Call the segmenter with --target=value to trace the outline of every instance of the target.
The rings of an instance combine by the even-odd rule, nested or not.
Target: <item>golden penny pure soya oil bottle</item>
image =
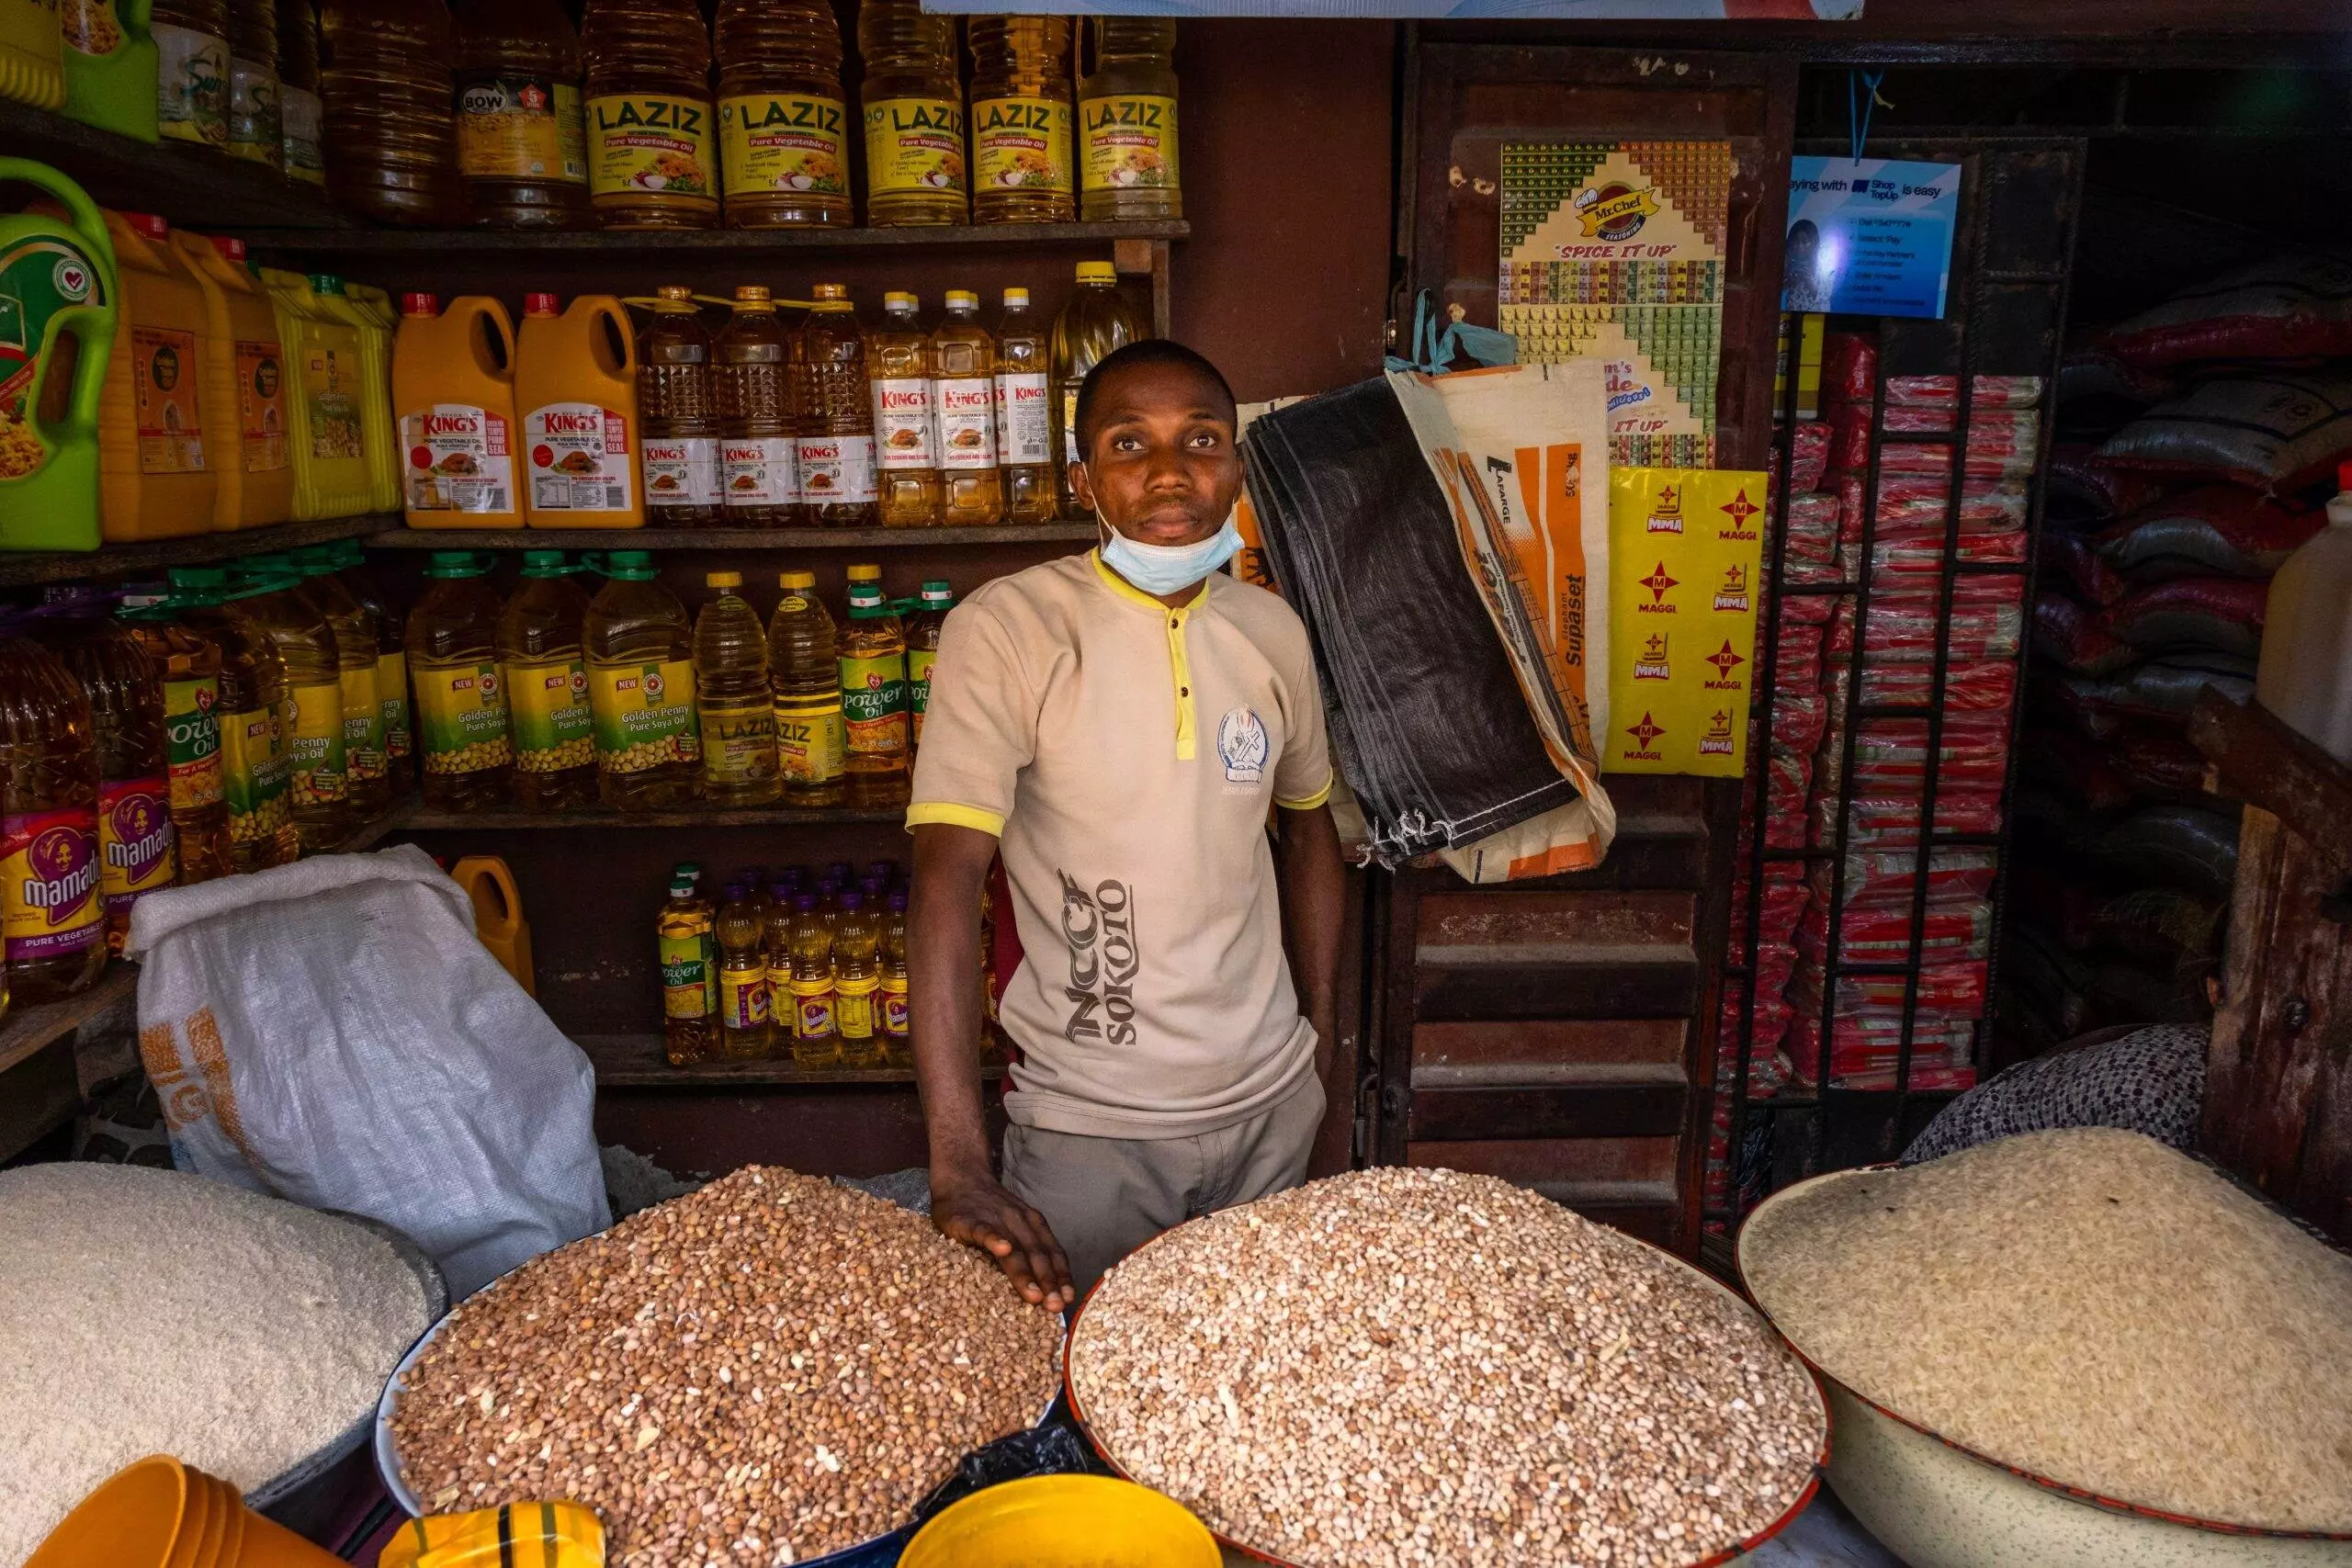
[[[1031,315],[1029,293],[1024,288],[1006,288],[995,343],[994,392],[999,461],[1006,522],[1030,524],[1052,521],[1058,513],[1055,471],[1049,344],[1045,325]]]
[[[325,0],[322,14],[321,59],[328,186],[337,207],[383,222],[425,226],[453,222],[462,209],[452,110],[454,44],[445,0]]]
[[[684,807],[695,796],[701,759],[691,626],[683,604],[659,580],[650,554],[639,551],[613,551],[591,570],[601,570],[608,580],[592,600],[583,620],[583,650],[587,667],[601,799],[605,806],[621,810],[662,810]]]
[[[341,666],[334,629],[300,591],[300,581],[285,557],[265,555],[237,562],[234,603],[267,634],[286,663],[289,688],[286,712],[291,813],[304,854],[322,853],[349,836],[352,826]]]
[[[832,618],[816,591],[814,574],[806,570],[786,570],[778,576],[783,593],[767,628],[770,674],[784,801],[796,807],[835,807],[842,802],[845,742],[837,634]]]
[[[1070,18],[1060,16],[975,16],[965,24],[974,70],[970,91],[972,215],[975,223],[1073,221],[1078,215],[1071,136]]]
[[[792,331],[784,324],[765,286],[741,286],[735,290],[733,320],[715,336],[712,352],[721,433],[722,520],[727,525],[760,528],[787,526],[799,521],[802,510],[797,465],[798,438],[790,401]]]
[[[640,448],[649,519],[654,526],[706,526],[720,522],[719,416],[710,336],[699,321],[689,287],[665,284],[651,301],[639,301],[650,312],[638,338],[639,409],[641,424]]]
[[[1179,219],[1182,216],[1177,133],[1177,78],[1171,61],[1176,31],[1173,20],[1146,17],[1098,17],[1088,19],[1093,70],[1082,75],[1079,86],[1080,133],[1080,218],[1088,222]]]
[[[718,107],[727,226],[742,229],[850,225],[853,220],[849,182],[848,114],[842,85],[842,39],[830,0],[720,0],[714,27],[719,73]]]
[[[496,634],[502,605],[487,577],[492,558],[469,551],[435,551],[426,567],[427,588],[411,612],[405,631],[407,660],[414,689],[413,733],[423,756],[423,799],[429,808],[469,812],[502,808],[510,802],[513,762],[508,702],[497,659]]]
[[[412,780],[413,737],[405,646],[405,616],[387,603],[365,564],[364,553],[357,541],[345,539],[328,547],[334,561],[336,578],[347,593],[372,615],[376,626],[377,685],[383,720],[388,778],[391,794],[404,794]]]
[[[873,227],[964,223],[968,217],[963,97],[955,52],[955,17],[925,13],[917,0],[862,0],[857,21],[859,51],[865,73],[860,92],[867,176],[867,220]]]
[[[995,425],[994,339],[978,321],[978,295],[967,290],[948,290],[945,316],[932,339],[935,443],[941,472],[941,522],[953,525],[993,525],[1004,514]]]
[[[337,575],[337,553],[325,547],[310,547],[293,553],[292,565],[302,580],[301,595],[324,618],[334,634],[341,686],[348,796],[355,820],[366,821],[382,814],[390,805],[391,789],[385,716],[379,683],[379,628],[374,613],[352,595]]]
[[[719,222],[718,151],[715,111],[709,92],[710,40],[696,0],[588,0],[580,33],[586,67],[586,115],[592,200],[599,224],[605,229],[715,228]]]
[[[219,652],[217,716],[223,797],[227,807],[232,871],[247,872],[293,863],[300,852],[300,840],[290,815],[287,708],[290,698],[287,663],[266,631],[228,599],[227,572],[218,568],[175,568],[171,570],[173,610],[191,630]]]
[[[578,39],[560,0],[463,0],[455,7],[457,148],[473,222],[502,228],[581,229],[591,226],[581,56]]]
[[[874,427],[865,338],[844,285],[818,283],[812,290],[813,307],[793,340],[790,363],[790,406],[800,427],[797,455],[801,493],[809,521],[820,526],[870,526],[876,516],[876,473]]]
[[[715,595],[696,615],[694,636],[694,662],[701,750],[701,798],[719,807],[762,806],[776,800],[779,793],[777,745],[767,641],[755,609],[741,595],[741,573],[731,570],[707,572],[705,581]]]
[[[496,656],[508,703],[514,757],[514,793],[516,804],[526,812],[556,812],[585,806],[595,798],[597,773],[582,635],[589,597],[572,578],[582,569],[568,564],[560,550],[525,551],[520,582],[500,615],[496,629]]]
[[[920,303],[912,294],[894,291],[885,294],[884,323],[869,336],[867,345],[876,457],[876,509],[882,525],[892,527],[929,525],[940,521],[940,474],[933,397],[934,370],[933,346],[916,317]]]

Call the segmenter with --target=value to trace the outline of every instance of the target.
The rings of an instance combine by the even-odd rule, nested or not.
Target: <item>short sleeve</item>
[[[1284,672],[1287,735],[1274,779],[1274,798],[1279,807],[1306,811],[1326,803],[1333,784],[1324,706],[1310,646],[1302,623],[1290,641],[1294,651]]]
[[[906,826],[943,822],[1000,835],[1012,807],[1018,775],[1034,757],[1038,703],[1013,642],[1001,621],[979,603],[952,609],[943,625],[940,647],[933,665]]]

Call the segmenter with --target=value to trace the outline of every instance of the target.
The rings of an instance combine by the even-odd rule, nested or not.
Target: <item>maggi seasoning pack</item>
[[[1602,773],[1740,776],[1744,771],[1758,611],[1767,479],[1763,472],[1614,467],[1610,471],[1610,717],[1607,736],[1598,738]]]

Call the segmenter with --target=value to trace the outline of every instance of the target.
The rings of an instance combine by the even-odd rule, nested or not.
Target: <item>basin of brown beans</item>
[[[940,1236],[922,1216],[823,1180],[770,1168],[749,1168],[528,1263],[461,1304],[441,1326],[404,1378],[391,1418],[403,1483],[430,1513],[565,1497],[591,1505],[605,1523],[613,1562],[626,1568],[797,1562],[890,1532],[976,1448],[1035,1423],[1053,1397],[1057,1379],[1059,1321],[1023,1300],[989,1258]]]

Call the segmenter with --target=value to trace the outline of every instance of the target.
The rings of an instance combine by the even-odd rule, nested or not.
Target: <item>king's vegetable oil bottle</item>
[[[78,682],[57,658],[28,637],[0,636],[0,942],[4,942],[8,992],[18,1004],[52,1000],[80,991],[95,981],[107,960],[98,840],[99,770],[90,703]]]
[[[790,407],[799,425],[798,470],[802,496],[812,523],[829,527],[870,525],[875,518],[876,456],[865,336],[844,285],[818,283],[812,290],[813,306],[793,341],[790,367]]]
[[[113,249],[105,215],[76,185],[45,164],[0,157],[0,183],[27,183],[53,196],[64,211],[0,214],[0,296],[9,299],[7,346],[0,348],[0,549],[95,549],[100,545],[100,423],[106,410],[119,312]]]
[[[941,522],[952,525],[989,525],[1003,517],[1003,499],[995,426],[994,339],[978,321],[978,295],[967,290],[948,290],[945,316],[932,338],[936,445],[941,471]]]
[[[150,144],[159,141],[157,92],[158,51],[150,31],[151,11],[144,0],[64,0],[58,12],[63,28],[65,96],[62,111],[68,118]]]
[[[706,583],[716,595],[700,610],[695,625],[694,660],[701,748],[701,797],[719,807],[760,806],[775,801],[779,793],[777,739],[770,681],[768,644],[756,612],[741,594],[741,573],[725,570],[706,574]]]
[[[398,450],[403,455],[406,517],[410,527],[523,526],[526,510],[515,479],[514,328],[503,302],[481,295],[457,298],[443,313],[434,294],[404,293],[392,364],[392,396],[399,426]]]
[[[715,1055],[718,981],[713,913],[709,904],[696,896],[695,869],[684,863],[673,873],[668,900],[657,913],[657,952],[663,994],[665,1058],[674,1066],[711,1060]]]
[[[684,807],[695,796],[701,758],[691,626],[681,601],[661,583],[650,555],[640,551],[614,551],[590,569],[602,570],[608,581],[592,600],[583,622],[583,647],[589,681],[601,799],[605,806],[620,810],[663,810]]]
[[[650,313],[638,339],[639,407],[642,423],[640,446],[649,517],[656,526],[706,526],[720,521],[719,414],[709,334],[699,321],[690,287],[664,284],[650,301],[639,301]]]
[[[232,868],[232,843],[224,793],[220,736],[221,649],[183,624],[171,602],[166,599],[135,609],[127,605],[118,616],[142,645],[160,673],[164,731],[166,790],[181,885],[193,885],[228,874]]]
[[[300,840],[290,813],[288,739],[291,702],[286,661],[266,632],[230,601],[226,571],[216,568],[175,568],[171,570],[173,614],[219,652],[218,699],[214,711],[219,733],[221,788],[227,809],[232,871],[248,872],[292,863],[300,853]]]
[[[217,503],[219,455],[234,450],[233,414],[216,409],[205,392],[205,367],[212,338],[203,289],[171,241],[168,223],[152,214],[107,213],[120,289],[120,319],[112,346],[100,423],[101,508],[104,535],[110,541],[130,542],[209,530]]]
[[[1177,219],[1182,217],[1177,130],[1178,81],[1171,62],[1176,23],[1163,18],[1137,16],[1089,18],[1093,70],[1081,75],[1078,92],[1080,125],[1080,218],[1087,222]]]
[[[813,572],[789,570],[778,577],[783,594],[767,629],[771,682],[784,801],[797,808],[837,806],[842,800],[845,739],[835,623],[816,592]]]
[[[300,581],[285,557],[258,555],[238,563],[233,596],[238,607],[265,631],[286,663],[289,684],[287,729],[291,811],[303,852],[318,854],[349,836],[354,826],[350,800],[341,664],[334,629],[300,590]]]
[[[410,614],[406,629],[407,660],[415,693],[414,726],[423,761],[423,799],[432,808],[468,812],[503,808],[510,800],[513,761],[507,695],[498,663],[496,636],[502,604],[487,580],[490,558],[469,551],[435,551],[426,565],[427,588]]]
[[[941,488],[933,397],[934,358],[932,343],[917,321],[918,299],[909,292],[886,292],[884,322],[867,339],[867,361],[871,380],[877,472],[877,513],[884,526],[922,526],[940,522]]]
[[[586,72],[588,151],[592,199],[598,221],[605,229],[715,228],[719,220],[718,149],[708,79],[711,63],[709,36],[695,0],[588,0],[581,32]]]
[[[720,0],[715,24],[727,225],[743,229],[850,225],[853,220],[848,173],[847,115],[842,84],[842,39],[829,0]]]
[[[972,155],[972,217],[977,223],[1074,221],[1077,212],[1071,136],[1070,19],[1062,16],[975,16],[966,23],[973,65],[970,116]]]
[[[389,808],[391,793],[386,718],[379,684],[379,627],[374,612],[354,596],[338,575],[337,552],[327,547],[308,547],[292,554],[292,566],[302,581],[301,594],[326,622],[334,636],[340,681],[348,795],[355,822],[371,819]]]
[[[582,636],[589,597],[571,579],[580,568],[569,565],[560,550],[525,551],[520,583],[499,616],[495,649],[508,699],[514,751],[514,793],[517,806],[529,812],[555,812],[583,807],[595,798],[597,772]]]
[[[910,755],[905,637],[894,607],[883,597],[878,566],[856,565],[849,568],[849,628],[841,644],[840,665],[845,733],[845,804],[856,808],[888,808],[905,805],[909,795]]]
[[[172,241],[203,292],[209,329],[203,370],[210,407],[220,413],[222,427],[215,443],[217,487],[213,526],[220,531],[287,522],[293,514],[295,476],[289,449],[288,408],[291,397],[277,318],[268,295],[246,263],[243,241],[224,236],[209,240],[184,231],[173,233]]]
[[[861,90],[867,178],[867,220],[874,226],[964,223],[968,218],[964,105],[955,51],[955,18],[923,12],[918,0],[863,0],[857,18],[858,45],[865,70]]]
[[[445,0],[324,0],[322,14],[321,55],[327,182],[337,207],[383,222],[431,226],[458,221],[464,209],[456,157],[452,27]]]
[[[1007,288],[1001,297],[1002,309],[995,341],[995,412],[1005,521],[1019,524],[1050,522],[1059,513],[1055,472],[1049,347],[1046,326],[1030,314],[1030,297],[1026,288]]]
[[[798,434],[790,402],[792,331],[782,322],[767,287],[749,285],[735,288],[733,319],[713,340],[714,372],[721,432],[722,521],[729,525],[760,528],[790,525],[801,520],[802,510],[797,465]]]
[[[526,479],[527,521],[535,527],[630,528],[643,525],[646,514],[637,475],[639,438],[638,368],[632,328],[619,299],[608,295],[580,296],[559,315],[554,293],[528,293],[517,343],[514,393],[523,429],[519,459]]]
[[[474,223],[497,228],[581,229],[592,226],[579,40],[560,0],[468,0],[456,7],[456,130],[458,163]]]

